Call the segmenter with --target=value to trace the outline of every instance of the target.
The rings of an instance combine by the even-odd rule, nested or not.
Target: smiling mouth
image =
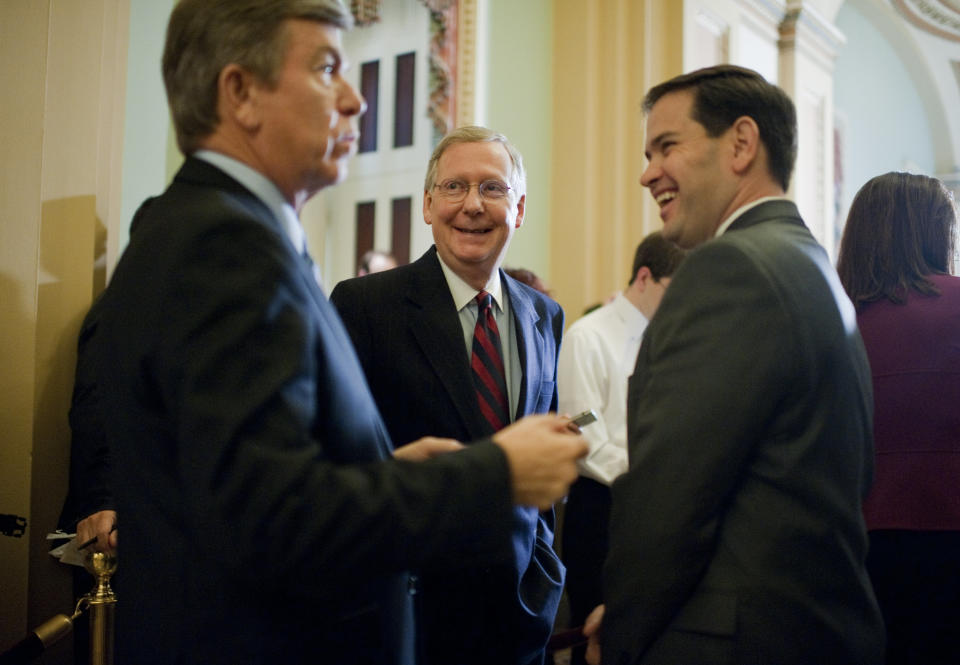
[[[492,229],[473,229],[457,227],[453,227],[459,232],[464,233],[478,235],[489,233]]]
[[[665,205],[676,198],[677,194],[675,190],[672,190],[663,192],[655,197],[656,202],[661,208]]]

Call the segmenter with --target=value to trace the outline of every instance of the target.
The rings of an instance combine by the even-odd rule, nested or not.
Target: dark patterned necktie
[[[474,384],[479,407],[484,417],[495,433],[509,424],[509,410],[503,358],[500,337],[492,309],[492,296],[484,290],[477,295],[478,315],[473,338],[471,364]]]

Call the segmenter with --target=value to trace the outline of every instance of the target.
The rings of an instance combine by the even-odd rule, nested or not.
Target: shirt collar
[[[721,236],[732,224],[737,219],[749,210],[765,202],[777,200],[790,200],[786,197],[782,196],[767,196],[752,201],[738,208],[719,226],[715,234],[715,238]]]
[[[624,322],[629,330],[638,330],[642,331],[647,323],[647,319],[639,309],[628,299],[620,291],[615,297],[611,304],[619,316]]]
[[[306,244],[304,232],[294,208],[287,202],[276,185],[263,175],[248,165],[222,153],[204,149],[196,151],[192,156],[207,162],[223,171],[236,180],[265,204],[270,210],[281,225],[297,252],[303,254]]]
[[[439,261],[458,312],[475,299],[479,291],[468,284],[453,271],[442,259],[439,253],[435,254]],[[502,292],[502,286],[499,270],[495,270],[483,289],[492,295],[493,300],[501,311],[503,311]]]

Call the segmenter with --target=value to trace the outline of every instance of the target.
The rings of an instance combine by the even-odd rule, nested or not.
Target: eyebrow
[[[661,133],[649,142],[649,148],[645,152],[645,157],[649,159],[651,152],[650,148],[656,149],[666,140],[677,134],[677,132],[673,130],[668,130]]]
[[[340,50],[330,45],[320,45],[315,52],[315,58],[319,59],[328,55],[332,57],[341,67],[345,67],[347,63],[345,58]]]

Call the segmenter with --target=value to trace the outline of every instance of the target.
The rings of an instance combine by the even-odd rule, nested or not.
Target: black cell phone
[[[594,422],[597,420],[597,414],[592,409],[588,409],[572,418],[571,422],[581,428]]]

